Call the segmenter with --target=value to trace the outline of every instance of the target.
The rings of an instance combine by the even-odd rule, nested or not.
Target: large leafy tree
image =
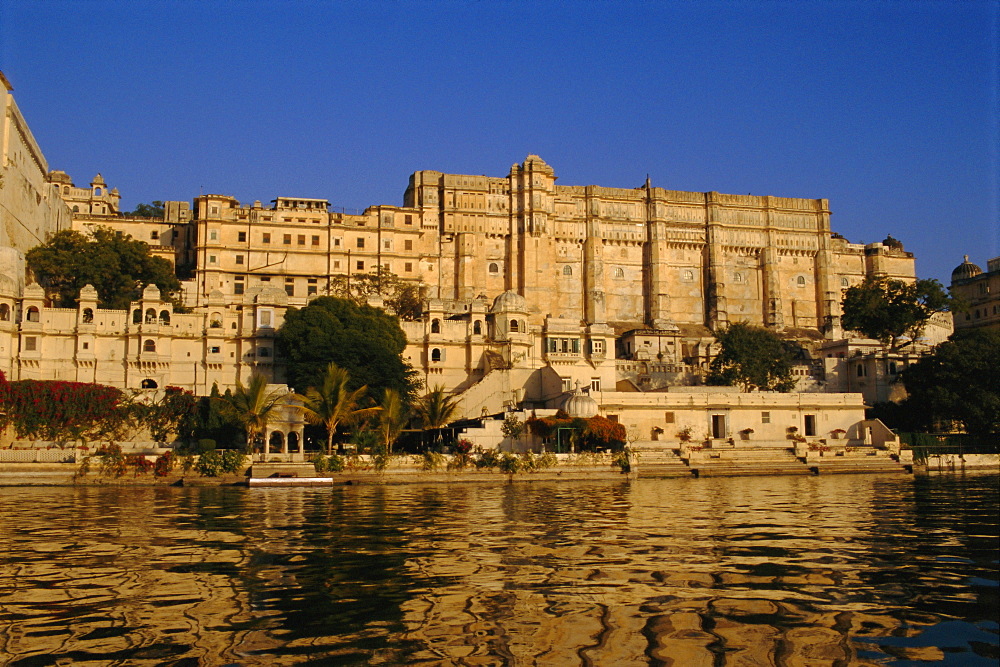
[[[795,357],[796,345],[782,339],[772,331],[745,323],[735,323],[715,335],[721,348],[712,362],[707,380],[709,384],[739,386],[743,391],[766,390],[790,392],[796,383],[792,375],[792,363]]]
[[[359,305],[366,305],[371,297],[381,297],[387,310],[402,320],[411,321],[418,319],[422,313],[422,308],[419,285],[401,278],[382,267],[368,273],[333,276],[330,281],[330,292],[332,296],[348,299]]]
[[[265,376],[255,373],[251,377],[247,385],[243,385],[238,379],[235,390],[220,398],[223,412],[242,424],[246,434],[247,450],[253,452],[258,445],[264,446],[263,438],[268,424],[276,418],[282,403],[288,394],[282,390],[268,390],[268,381]]]
[[[311,387],[320,386],[327,367],[332,362],[349,373],[348,388],[352,391],[366,385],[373,396],[380,396],[386,388],[394,389],[408,400],[413,394],[417,385],[416,373],[401,357],[406,345],[406,338],[396,318],[379,309],[334,297],[319,297],[302,309],[288,309],[284,323],[277,335],[278,347],[286,359],[288,383],[301,394]]]
[[[931,279],[922,279],[911,283],[879,276],[870,276],[860,283],[849,288],[845,292],[842,304],[843,311],[842,324],[845,329],[855,331],[869,338],[878,340],[895,351],[907,343],[903,338],[916,339],[921,335],[929,320],[935,313],[948,310],[952,299],[938,281]]]
[[[309,387],[304,394],[295,394],[294,398],[301,403],[300,409],[308,422],[312,424],[323,425],[327,432],[327,455],[332,454],[332,446],[338,425],[352,423],[376,415],[381,409],[377,407],[362,408],[358,406],[367,393],[367,387],[363,386],[353,390],[349,389],[350,380],[349,373],[334,362],[330,362],[323,374],[319,385]]]
[[[903,372],[902,379],[909,395],[904,404],[906,414],[917,418],[915,426],[929,431],[944,422],[958,422],[968,433],[981,434],[1000,433],[1000,331],[979,329],[958,332],[936,348],[933,353],[922,358]]]
[[[155,218],[165,218],[163,201],[153,200],[151,204],[139,203],[133,211],[124,213],[124,215],[132,217]]]
[[[53,235],[49,241],[28,251],[27,262],[39,283],[46,288],[57,304],[64,307],[74,307],[82,287],[90,283],[97,289],[99,307],[121,310],[127,309],[130,303],[139,299],[144,288],[154,283],[164,296],[175,301],[180,284],[169,261],[152,256],[146,243],[98,226],[89,237],[73,230],[63,230]]]

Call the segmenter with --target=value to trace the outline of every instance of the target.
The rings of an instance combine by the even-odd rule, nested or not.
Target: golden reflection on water
[[[646,665],[820,665],[885,664],[893,659],[933,661],[961,652],[970,665],[996,651],[996,590],[997,478],[839,476],[640,481],[629,484],[548,484],[350,487],[327,489],[0,489],[0,657],[10,665],[81,664],[219,665],[223,664]],[[925,630],[953,621],[965,636],[945,645],[920,639]]]

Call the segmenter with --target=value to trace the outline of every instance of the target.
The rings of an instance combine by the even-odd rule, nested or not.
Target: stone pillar
[[[583,251],[583,269],[584,311],[586,324],[597,324],[606,323],[604,281],[603,246],[601,223],[599,216],[599,206],[596,196],[592,196],[592,188],[588,185],[585,199],[586,209],[586,235]]]
[[[725,281],[725,259],[722,241],[723,232],[719,218],[718,192],[707,192],[706,196],[706,243],[704,263],[705,273],[706,326],[713,330],[725,329],[729,323]]]
[[[647,178],[646,189],[646,209],[647,213],[646,240],[643,248],[645,323],[656,328],[663,328],[671,319],[668,272],[669,264],[669,253],[667,240],[666,223],[662,216],[658,215],[657,204],[653,197],[653,192]]]
[[[457,233],[456,245],[457,255],[455,261],[455,288],[456,298],[463,301],[471,301],[475,296],[476,275],[474,275],[475,265],[476,235],[471,233]]]

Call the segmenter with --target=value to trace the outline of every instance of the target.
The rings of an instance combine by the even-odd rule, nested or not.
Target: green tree
[[[141,203],[137,204],[135,210],[123,214],[130,217],[155,218],[161,219],[165,217],[163,201],[154,200],[151,204]]]
[[[308,387],[321,386],[323,374],[331,361],[349,372],[349,390],[365,386],[377,397],[387,388],[396,389],[408,402],[417,387],[416,373],[401,357],[406,345],[406,338],[396,318],[382,310],[334,297],[319,297],[301,309],[289,309],[286,313],[284,323],[277,335],[279,350],[286,358],[288,383],[302,394]]]
[[[425,431],[430,430],[435,431],[434,438],[436,444],[440,438],[440,430],[459,416],[459,403],[457,398],[448,394],[442,386],[437,386],[415,403],[415,413]]]
[[[172,434],[179,440],[186,441],[190,440],[196,425],[197,401],[192,393],[175,386],[167,386],[162,395],[157,401],[142,406],[143,420],[154,441],[166,443]]]
[[[387,455],[391,455],[393,445],[398,438],[409,419],[409,407],[398,392],[390,388],[385,390],[380,407],[378,431],[382,446]]]
[[[937,346],[933,353],[922,358],[902,372],[902,380],[909,395],[905,402],[905,413],[922,416],[924,430],[931,430],[942,422],[952,421],[960,423],[967,432],[977,434],[1000,433],[1000,331],[980,329],[954,333],[949,340]]]
[[[223,400],[223,396],[219,391],[217,383],[214,382],[209,396],[198,399],[197,413],[193,438],[199,440],[212,440],[222,448],[226,449],[237,446],[240,434],[243,429],[241,424],[237,421],[224,409],[226,403],[229,399]],[[227,396],[232,397],[232,390],[227,390]]]
[[[318,387],[309,387],[304,394],[295,394],[294,398],[301,403],[300,409],[308,423],[324,425],[327,432],[327,455],[332,454],[332,445],[339,423],[353,423],[377,414],[381,408],[358,408],[359,403],[367,394],[367,387],[363,386],[353,390],[349,389],[350,379],[348,371],[331,362],[327,366]]]
[[[387,310],[402,320],[411,321],[418,320],[422,313],[419,284],[405,280],[383,268],[379,268],[368,273],[332,276],[330,280],[330,292],[332,296],[351,300],[358,305],[366,305],[371,297],[381,297]]]
[[[792,374],[792,362],[795,357],[795,347],[793,343],[783,340],[772,331],[745,323],[734,323],[725,330],[716,333],[716,339],[720,345],[720,350],[711,363],[707,380],[709,384],[739,386],[743,391],[766,390],[785,392],[791,391],[795,384]]]
[[[878,340],[895,352],[908,342],[899,340],[907,336],[912,341],[920,336],[932,316],[936,313],[948,310],[953,300],[937,280],[923,279],[911,283],[879,276],[870,276],[860,283],[849,288],[845,292],[842,304],[843,311],[842,324],[844,329],[855,331],[869,338]]]
[[[245,387],[238,379],[235,390],[222,397],[222,410],[242,425],[246,434],[247,451],[253,452],[258,445],[266,445],[263,441],[267,426],[277,415],[279,409],[287,394],[279,390],[268,390],[268,382],[265,376],[254,373]]]
[[[29,267],[38,281],[49,293],[57,304],[64,307],[75,307],[82,286],[92,284],[98,292],[98,304],[101,308],[126,310],[131,302],[139,300],[142,291],[147,285],[154,284],[159,287],[163,296],[179,305],[177,298],[180,286],[170,262],[160,257],[151,256],[148,244],[103,227],[97,227],[89,237],[73,230],[59,231],[47,242],[28,251],[26,258]]]

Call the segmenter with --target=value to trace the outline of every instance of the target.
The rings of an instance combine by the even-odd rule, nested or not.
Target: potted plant
[[[692,437],[692,429],[689,425],[681,430],[676,434],[680,441],[685,443],[691,441]]]
[[[743,440],[750,440],[753,433],[754,433],[754,429],[749,427],[741,430],[738,432]]]
[[[844,437],[847,432],[843,429],[838,428],[830,431],[832,439],[840,439]]]

